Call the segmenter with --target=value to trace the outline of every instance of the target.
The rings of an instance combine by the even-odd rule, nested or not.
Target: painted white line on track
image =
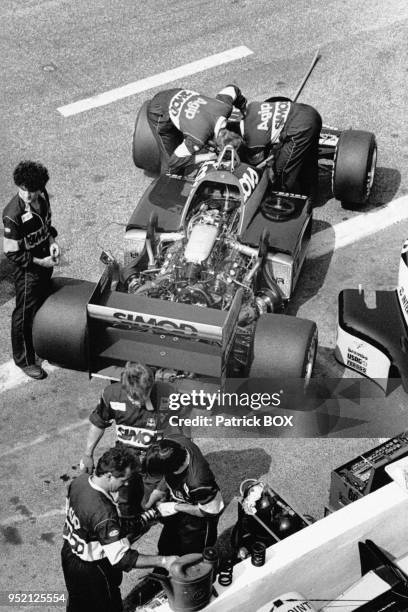
[[[31,382],[36,382],[41,385],[41,381],[36,381],[25,374],[20,368],[16,366],[13,360],[10,360],[0,366],[0,394],[17,386]],[[58,369],[57,366],[52,365],[45,361],[41,365],[46,372],[49,373]]]
[[[54,509],[38,515],[22,515],[20,514],[9,517],[0,521],[0,527],[8,527],[20,523],[28,521],[33,522],[37,522],[38,520],[50,518],[51,517],[65,515],[66,513],[65,508],[60,508],[58,509]]]
[[[89,424],[89,419],[88,418],[72,423],[53,432],[48,434],[44,434],[28,442],[21,443],[0,452],[0,459],[4,457],[9,455],[42,443],[48,440],[53,439],[60,435],[70,432]]]
[[[320,257],[368,237],[394,224],[408,219],[408,196],[402,196],[376,211],[364,213],[342,222],[319,232],[313,234],[307,257],[312,260]],[[398,258],[398,254],[396,250],[396,262]]]
[[[247,46],[240,46],[178,67],[105,92],[61,107],[57,109],[65,118],[95,108],[100,107],[130,96],[165,84],[209,69],[239,59],[241,59],[254,53]]]

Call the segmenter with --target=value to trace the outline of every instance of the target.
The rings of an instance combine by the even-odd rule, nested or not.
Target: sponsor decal
[[[408,323],[408,298],[407,294],[408,278],[408,241],[406,240],[402,246],[401,251],[399,270],[397,292],[398,297],[403,316],[407,325]]]
[[[260,130],[267,131],[269,128],[269,120],[272,119],[273,115],[274,104],[266,102],[263,102],[261,105],[260,111],[258,111],[258,115],[260,115],[260,122],[257,126],[257,129]]]
[[[358,352],[348,346],[347,353],[347,361],[346,365],[362,373],[363,374],[367,374],[368,356]]]
[[[319,139],[319,145],[323,147],[336,147],[336,146],[338,142],[338,136],[333,134],[321,133]]]
[[[110,404],[110,408],[111,406],[112,410],[121,411],[126,411],[126,404],[121,402],[115,402],[111,401]]]
[[[256,187],[259,182],[259,176],[256,170],[252,168],[248,167],[244,173],[239,179],[240,184],[244,195],[244,204],[252,194]]]
[[[274,142],[278,135],[280,130],[284,125],[286,121],[292,104],[288,101],[280,101],[275,104],[274,116],[272,120],[271,138],[271,142]]]
[[[291,103],[288,101],[281,101],[276,103],[276,107],[274,115],[273,129],[277,129],[282,121],[286,121],[290,109]]]
[[[45,226],[34,232],[31,233],[24,238],[24,241],[27,249],[31,249],[48,239],[50,235],[48,226]]]
[[[33,218],[33,216],[31,212],[27,212],[23,214],[21,218],[23,223],[27,222]]]
[[[292,608],[288,609],[287,612],[306,612],[310,610],[313,610],[312,606],[307,602],[303,602],[299,604],[297,604]]]
[[[171,99],[169,107],[169,113],[173,118],[179,117],[181,109],[184,103],[189,99],[194,96],[199,95],[195,92],[190,90],[181,90]]]
[[[191,120],[195,118],[197,114],[199,114],[201,105],[206,105],[207,101],[200,97],[195,100],[191,100],[187,102],[184,110],[186,118]]]
[[[79,530],[81,527],[79,520],[71,506],[68,506],[67,511],[67,515],[63,530],[63,536],[69,543],[73,552],[79,556],[83,554],[85,549],[86,544],[84,540],[74,531]]]
[[[70,505],[67,510],[67,518],[73,528],[78,529],[81,527],[80,522],[73,509]]]
[[[128,445],[138,447],[146,447],[150,445],[156,438],[156,431],[137,427],[127,426],[121,424],[116,426],[116,431],[118,440]]]
[[[190,324],[186,323],[180,323],[167,319],[158,319],[148,315],[144,316],[140,314],[135,314],[117,311],[113,313],[113,317],[121,322],[126,323],[128,328],[139,327],[144,331],[151,329],[157,329],[161,331],[180,332],[184,335],[191,336],[195,336],[198,334],[198,330]]]
[[[404,287],[400,287],[399,290],[400,302],[405,312],[408,314],[408,299],[406,295]]]
[[[213,169],[214,165],[213,161],[209,160],[205,162],[204,162],[200,168],[196,176],[193,184],[193,188],[195,188],[198,184],[206,175],[208,171]]]

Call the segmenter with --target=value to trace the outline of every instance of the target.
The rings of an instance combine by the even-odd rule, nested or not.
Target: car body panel
[[[408,393],[408,299],[407,295],[408,279],[408,241],[405,241],[401,251],[398,286],[394,291],[367,291],[351,289],[343,290],[339,296],[338,330],[335,356],[339,362],[359,373],[373,379],[386,391],[391,367],[395,367],[399,372],[404,390]]]

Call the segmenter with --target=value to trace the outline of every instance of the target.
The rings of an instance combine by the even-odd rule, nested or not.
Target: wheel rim
[[[310,343],[307,355],[305,370],[304,377],[304,387],[306,388],[309,384],[311,379],[315,361],[317,349],[317,338],[316,334],[315,334],[311,343]]]
[[[367,197],[369,196],[374,182],[374,178],[375,174],[377,157],[377,148],[375,145],[373,152],[370,169],[367,175],[367,188],[366,186],[367,193]]]

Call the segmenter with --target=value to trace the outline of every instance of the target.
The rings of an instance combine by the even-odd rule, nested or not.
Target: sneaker
[[[47,377],[47,374],[43,368],[37,365],[33,364],[33,365],[26,366],[21,368],[24,373],[25,374],[31,378],[39,380],[43,379]]]

